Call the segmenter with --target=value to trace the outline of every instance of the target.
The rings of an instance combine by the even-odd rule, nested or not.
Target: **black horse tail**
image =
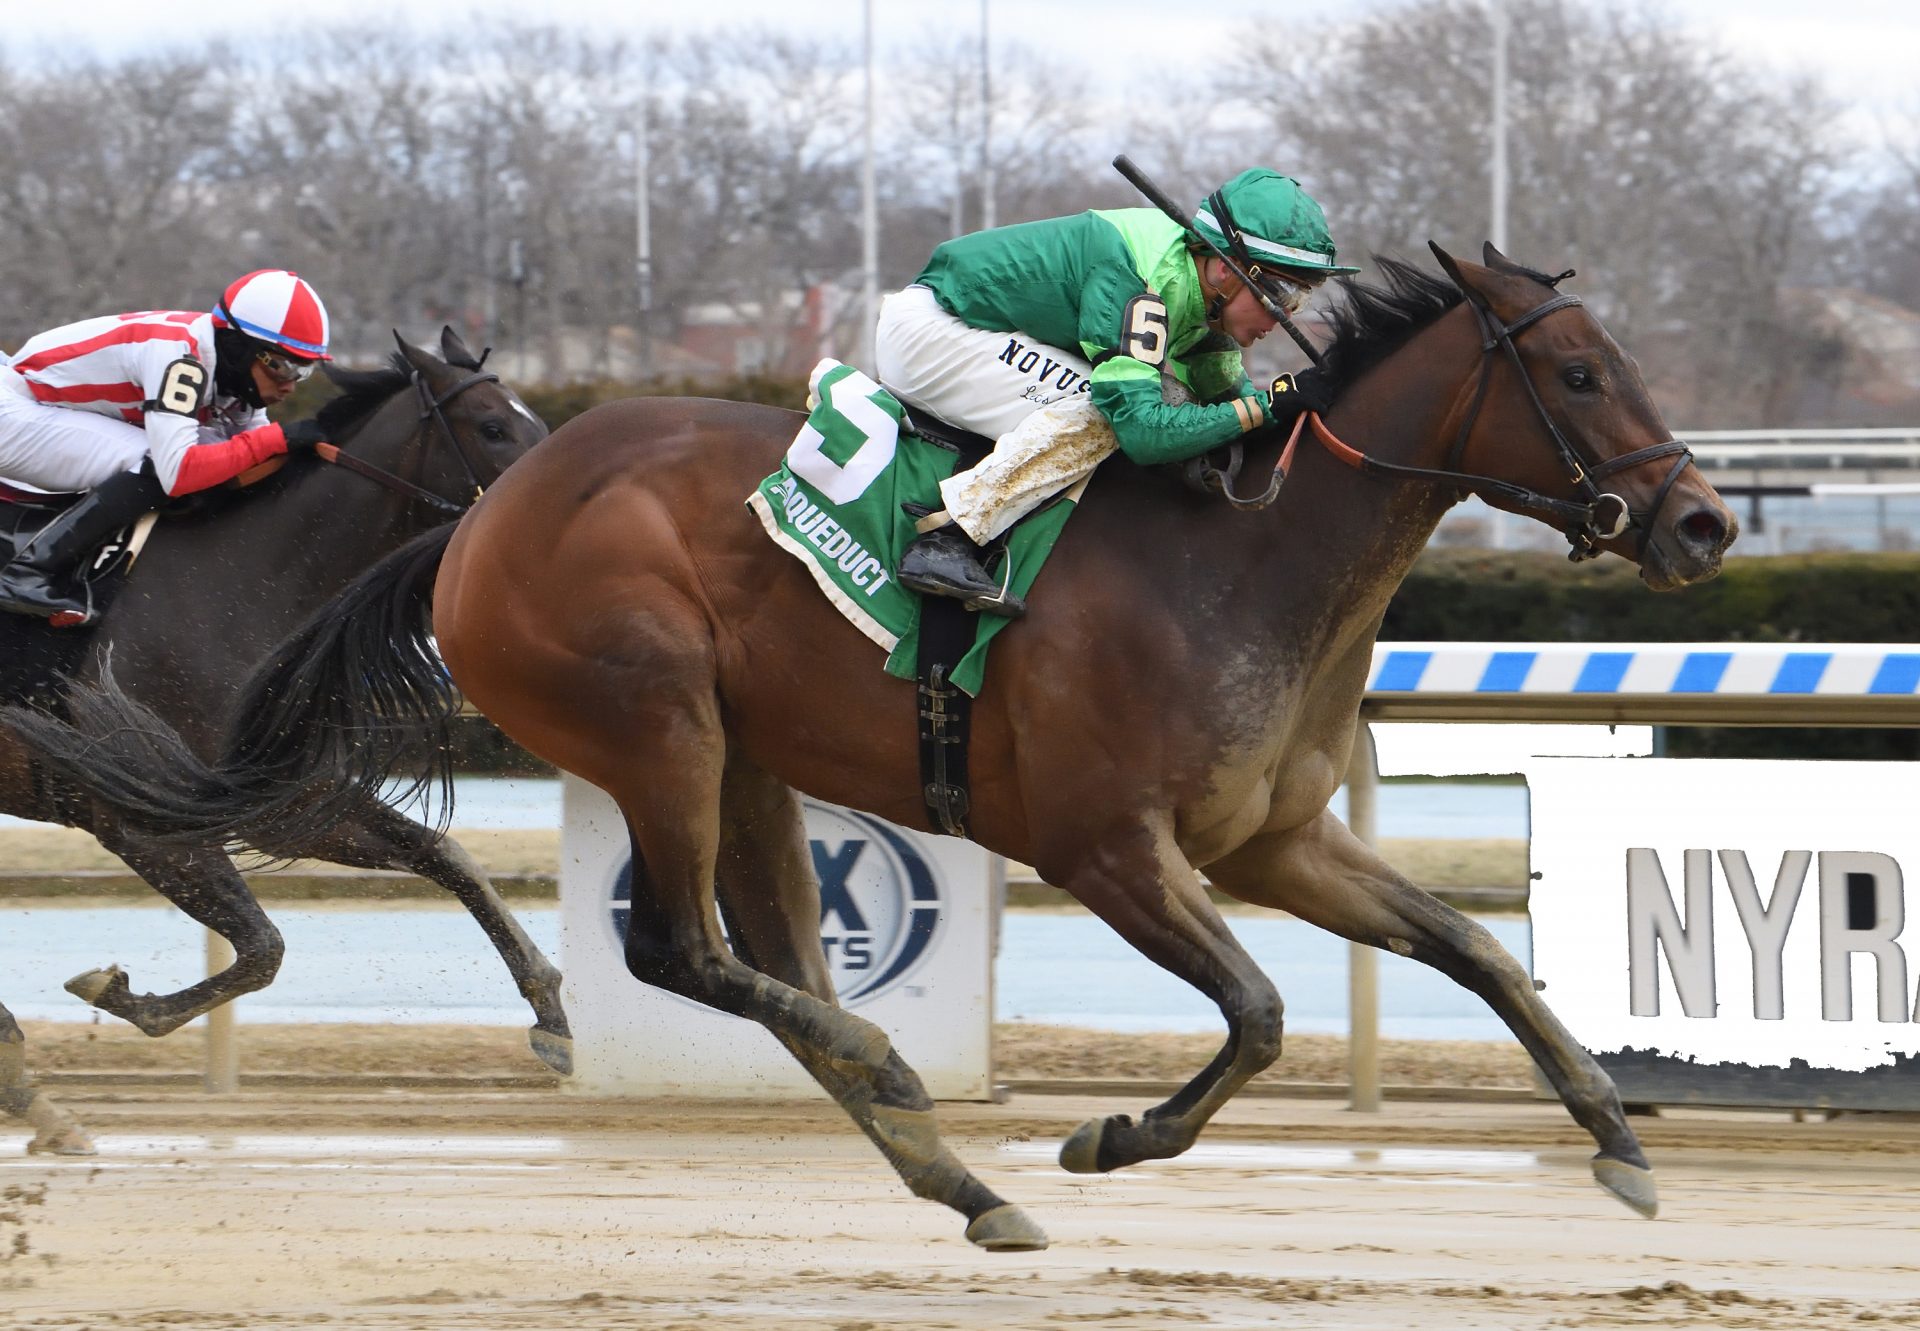
[[[461,703],[431,639],[428,618],[434,580],[456,524],[449,523],[417,538],[360,575],[277,646],[243,683],[219,760],[205,764],[157,717],[121,692],[108,670],[97,685],[77,686],[66,697],[69,722],[23,709],[8,709],[3,718],[61,777],[108,802],[160,841],[252,846],[275,858],[293,856],[369,801],[430,804],[437,830],[444,832],[453,811],[450,724]]]

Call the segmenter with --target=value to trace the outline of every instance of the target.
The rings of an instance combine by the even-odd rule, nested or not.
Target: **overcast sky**
[[[556,22],[622,32],[767,26],[859,42],[863,8],[860,0],[645,0],[627,4],[592,0],[487,0],[426,4],[380,0],[325,0],[307,7],[254,0],[197,0],[186,10],[145,0],[86,0],[73,6],[7,3],[0,47],[21,62],[43,41],[117,54],[222,35],[239,40],[271,38],[299,20],[385,23],[398,13],[416,30],[432,30],[470,15]],[[1218,0],[1202,7],[1171,0],[987,0],[994,35],[1050,52],[1095,74],[1096,91],[1112,97],[1121,91],[1121,80],[1099,81],[1101,70],[1125,72],[1127,89],[1137,95],[1142,71],[1162,70],[1160,89],[1201,86],[1210,55],[1229,46],[1235,33],[1261,27],[1335,22],[1396,7],[1400,0]],[[1914,72],[1920,65],[1920,0],[1631,0],[1775,68],[1819,74],[1835,96],[1854,105],[1856,126],[1878,112],[1920,112]],[[910,46],[935,32],[977,33],[980,0],[874,0],[876,47]]]

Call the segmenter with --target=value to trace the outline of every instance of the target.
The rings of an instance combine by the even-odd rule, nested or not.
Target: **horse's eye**
[[[1577,392],[1592,392],[1598,387],[1598,380],[1585,365],[1572,365],[1563,372],[1563,379],[1569,388]]]
[[[507,432],[503,424],[496,420],[487,420],[481,424],[480,430],[483,436],[490,440],[497,441],[507,438]]]

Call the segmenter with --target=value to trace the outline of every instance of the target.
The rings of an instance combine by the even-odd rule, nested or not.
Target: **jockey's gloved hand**
[[[288,453],[311,451],[316,445],[327,441],[325,433],[315,420],[309,418],[283,424],[282,431]]]
[[[1270,416],[1277,421],[1287,421],[1307,411],[1323,413],[1333,406],[1333,396],[1326,386],[1318,367],[1280,375],[1273,380],[1269,393]]]

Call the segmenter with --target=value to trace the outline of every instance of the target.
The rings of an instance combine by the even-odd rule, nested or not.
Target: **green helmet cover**
[[[1231,179],[1215,194],[1202,201],[1192,218],[1192,227],[1221,250],[1239,258],[1229,236],[1227,219],[1217,216],[1215,198],[1223,198],[1233,226],[1237,226],[1246,251],[1244,258],[1252,263],[1318,275],[1356,273],[1358,267],[1338,265],[1322,208],[1296,181],[1267,168],[1250,168]]]

